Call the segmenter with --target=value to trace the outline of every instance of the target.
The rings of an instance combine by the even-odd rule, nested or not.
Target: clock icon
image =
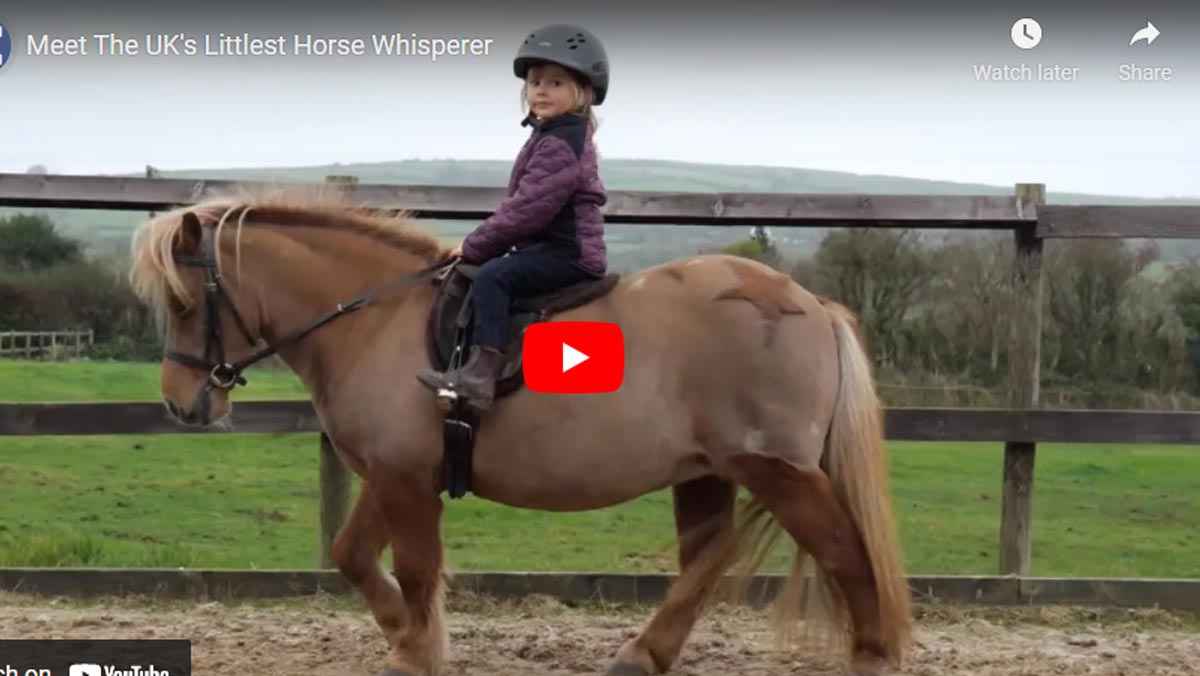
[[[1020,18],[1012,25],[1011,32],[1011,38],[1013,42],[1018,48],[1025,49],[1031,49],[1037,46],[1040,42],[1042,38],[1042,29],[1039,23],[1035,20],[1031,18]]]

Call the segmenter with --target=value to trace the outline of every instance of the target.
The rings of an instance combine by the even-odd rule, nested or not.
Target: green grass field
[[[313,434],[257,435],[226,434],[101,437],[7,437],[0,440],[0,565],[64,565],[304,568],[317,564],[317,439]],[[1038,447],[1034,502],[1034,575],[1200,577],[1200,453],[1198,447],[1051,444]],[[455,569],[655,571],[673,569],[670,494],[661,492],[615,508],[580,514],[551,514],[500,507],[472,498],[447,502],[444,532],[450,563]],[[996,573],[1002,451],[1000,444],[894,443],[890,445],[895,500],[909,571],[924,574]],[[0,401],[157,400],[157,365],[0,361]],[[305,397],[289,373],[259,369],[250,374],[251,386],[237,393],[240,399]]]

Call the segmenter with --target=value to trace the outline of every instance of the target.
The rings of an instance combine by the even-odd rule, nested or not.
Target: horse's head
[[[165,214],[148,223],[135,241],[131,281],[139,296],[157,310],[164,335],[164,358],[161,374],[161,389],[169,412],[184,423],[205,425],[223,419],[229,412],[228,392],[238,384],[245,384],[240,373],[256,355],[260,332],[257,304],[247,297],[237,279],[226,276],[221,254],[222,225],[215,214],[182,210]]]
[[[164,359],[161,374],[162,394],[171,413],[185,423],[206,424],[222,419],[230,412],[229,391],[242,382],[241,370],[279,350],[284,361],[302,376],[322,371],[312,365],[325,363],[341,354],[355,354],[347,334],[329,342],[337,347],[336,354],[318,354],[321,341],[309,342],[305,337],[334,319],[364,307],[368,290],[386,291],[384,282],[402,280],[389,294],[390,302],[402,301],[401,287],[427,285],[427,274],[446,254],[435,237],[413,227],[407,216],[353,209],[340,192],[301,187],[252,193],[247,197],[222,198],[161,214],[144,225],[135,237],[130,282],[141,299],[156,310],[164,328]]]

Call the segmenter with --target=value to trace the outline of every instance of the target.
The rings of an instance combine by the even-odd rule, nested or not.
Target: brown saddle
[[[449,366],[463,363],[471,345],[473,312],[470,300],[470,287],[479,267],[457,262],[449,265],[436,276],[435,281],[439,286],[428,320],[427,331],[427,347],[431,364],[436,370],[445,371]],[[578,283],[544,295],[514,300],[509,312],[508,339],[504,351],[506,361],[496,385],[495,399],[500,399],[523,387],[522,348],[525,329],[533,323],[546,320],[558,313],[587,304],[608,294],[618,283],[620,274],[610,273],[602,278]]]

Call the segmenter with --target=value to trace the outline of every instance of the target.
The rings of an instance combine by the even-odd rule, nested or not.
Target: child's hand
[[[462,258],[462,243],[461,241],[451,248],[447,254],[448,258]]]

